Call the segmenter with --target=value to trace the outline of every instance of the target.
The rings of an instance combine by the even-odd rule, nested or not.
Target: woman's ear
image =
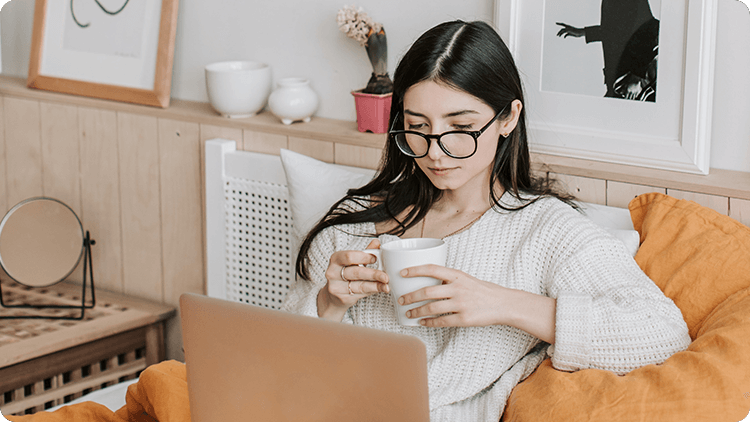
[[[522,111],[523,105],[520,100],[516,99],[510,105],[510,113],[509,117],[502,121],[501,120],[500,132],[503,136],[507,137],[516,127]]]

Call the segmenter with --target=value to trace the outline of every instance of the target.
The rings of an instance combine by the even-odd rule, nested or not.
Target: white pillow
[[[589,203],[580,203],[585,214],[594,222],[605,229],[616,238],[623,242],[632,256],[634,256],[638,250],[640,243],[640,236],[633,226],[629,211],[628,209]]]
[[[289,190],[291,211],[293,220],[293,248],[297,249],[306,235],[325,214],[333,204],[344,196],[348,189],[362,186],[371,180],[376,171],[367,169],[331,164],[282,148],[280,155]],[[624,243],[629,252],[633,255],[637,252],[640,240],[638,232],[634,230],[628,209],[587,203],[580,203],[587,216]]]
[[[293,222],[293,233],[294,249],[296,250],[312,227],[321,219],[334,203],[345,196],[346,192],[351,188],[361,187],[372,179],[375,174],[374,170],[331,164],[282,148],[280,155],[287,181],[290,199],[290,205]]]

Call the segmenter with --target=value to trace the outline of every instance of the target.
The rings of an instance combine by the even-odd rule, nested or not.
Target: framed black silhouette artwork
[[[717,8],[717,0],[496,0],[495,21],[497,29],[512,51],[524,78],[532,152],[701,174],[708,174],[712,112]]]

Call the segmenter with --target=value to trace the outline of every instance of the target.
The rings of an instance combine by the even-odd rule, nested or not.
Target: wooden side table
[[[164,328],[165,321],[176,313],[173,307],[96,289],[96,307],[86,310],[84,320],[18,319],[0,321],[0,408],[3,414],[28,414],[68,402],[92,391],[136,377],[148,366],[165,359]],[[5,304],[39,302],[80,305],[81,285],[61,283],[45,289],[31,289],[12,282],[1,281]],[[39,314],[34,310],[0,308],[0,315]],[[69,310],[46,310],[57,315]]]

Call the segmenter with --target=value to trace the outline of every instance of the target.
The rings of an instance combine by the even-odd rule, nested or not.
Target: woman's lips
[[[453,170],[455,170],[455,168],[439,168],[429,167],[429,170],[434,174],[440,176],[445,175],[452,171]]]

